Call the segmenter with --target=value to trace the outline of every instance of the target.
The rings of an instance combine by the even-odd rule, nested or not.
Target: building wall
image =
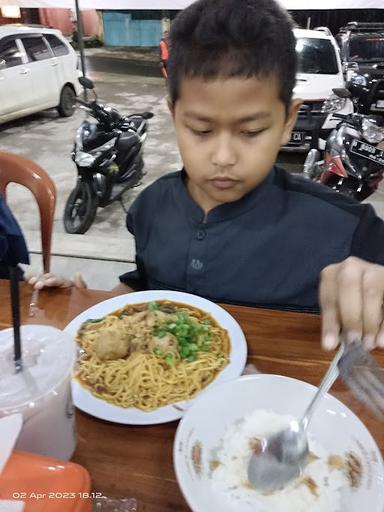
[[[144,47],[154,47],[158,45],[162,35],[162,11],[103,11],[103,12],[104,40],[104,45],[109,46]]]
[[[68,36],[72,34],[73,30],[71,18],[71,9],[51,8],[39,8],[40,21],[42,25],[58,29],[65,35]]]
[[[40,21],[43,25],[58,29],[62,31],[64,35],[68,36],[72,34],[73,30],[72,13],[70,9],[50,8],[40,8],[39,11],[40,17]],[[86,36],[96,36],[99,32],[99,18],[96,10],[86,10],[81,12],[83,24],[84,34]]]
[[[16,19],[14,18],[7,18],[0,15],[0,25],[11,24],[17,23],[21,23],[21,18]]]

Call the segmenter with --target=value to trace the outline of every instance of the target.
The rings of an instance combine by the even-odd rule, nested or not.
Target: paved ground
[[[87,71],[120,74],[135,76],[161,77],[161,73],[159,65],[159,53],[157,48],[151,49],[139,48],[135,50],[131,49],[114,47],[113,49],[102,47],[98,48],[86,49],[86,61]]]
[[[76,270],[81,270],[91,287],[109,289],[117,283],[117,275],[133,267],[134,255],[133,240],[125,228],[125,215],[119,203],[115,203],[104,209],[99,209],[96,220],[88,232],[83,235],[70,235],[65,233],[62,220],[64,203],[76,181],[76,170],[70,156],[76,130],[85,115],[80,109],[73,117],[65,119],[58,117],[55,111],[48,111],[0,126],[0,149],[21,154],[34,160],[48,172],[55,182],[58,192],[52,252],[54,256],[52,271],[70,276]],[[124,54],[119,56],[116,63],[107,65],[108,71],[118,69],[118,73],[94,71],[101,68],[98,59],[104,59],[104,65],[108,58],[105,52],[100,51],[88,61],[89,73],[94,79],[99,97],[125,113],[151,110],[156,115],[150,122],[150,129],[145,149],[146,175],[141,186],[126,193],[123,200],[127,207],[142,189],[163,174],[179,168],[180,164],[172,123],[166,104],[166,92],[163,80],[159,77],[128,75],[122,72],[122,65],[128,60]],[[32,269],[39,272],[41,266],[39,225],[37,207],[29,191],[13,184],[10,188],[8,200],[25,233],[32,256]],[[288,170],[300,172],[303,157],[295,155],[281,155],[280,160]],[[372,198],[378,212],[384,217],[384,191],[379,191]],[[149,65],[153,65],[152,57],[147,57]]]

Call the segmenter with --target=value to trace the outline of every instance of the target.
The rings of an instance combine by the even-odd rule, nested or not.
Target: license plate
[[[293,131],[291,134],[290,144],[302,144],[304,141],[305,133],[303,132],[297,131]]]
[[[376,107],[382,109],[384,109],[384,100],[378,100],[376,104]]]
[[[368,159],[374,162],[384,166],[384,151],[376,148],[376,147],[358,140],[354,139],[351,144],[350,149],[351,152],[360,156]]]

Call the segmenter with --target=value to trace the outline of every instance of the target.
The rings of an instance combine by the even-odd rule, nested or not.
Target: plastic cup
[[[23,419],[23,426],[15,447],[17,449],[41,454],[64,460],[70,459],[76,447],[76,439],[75,420],[71,394],[71,378],[75,357],[75,342],[67,333],[50,326],[36,325],[21,326],[22,358],[23,368],[19,373],[15,373],[13,341],[13,329],[0,330],[0,417],[21,412]]]

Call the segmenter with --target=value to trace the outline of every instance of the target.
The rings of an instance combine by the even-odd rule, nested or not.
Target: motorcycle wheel
[[[70,194],[66,202],[64,212],[64,225],[66,233],[75,234],[84,234],[91,226],[95,218],[98,205],[98,197],[94,192],[90,183],[86,182],[80,181]]]

